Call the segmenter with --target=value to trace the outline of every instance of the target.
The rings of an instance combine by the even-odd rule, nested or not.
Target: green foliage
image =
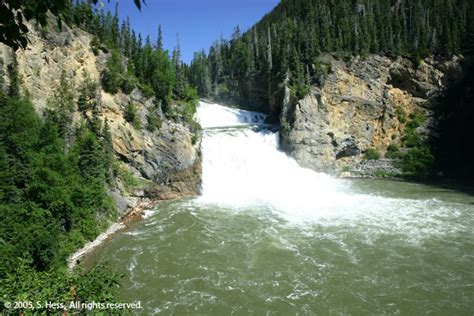
[[[413,113],[408,117],[410,117],[410,121],[405,125],[405,134],[402,140],[403,145],[407,147],[417,147],[422,146],[424,142],[416,131],[417,128],[421,126],[424,122],[425,119],[423,115],[419,113]]]
[[[141,129],[141,126],[140,121],[137,115],[137,109],[134,103],[133,102],[129,102],[126,109],[125,113],[124,113],[126,121],[130,123],[136,129]]]
[[[104,69],[101,74],[101,80],[104,90],[110,93],[115,94],[120,90],[126,94],[130,94],[137,85],[137,81],[133,74],[125,69],[123,62],[122,57],[117,49],[113,49],[108,60]]]
[[[434,169],[434,157],[430,148],[425,145],[418,146],[420,147],[411,148],[403,158],[399,166],[406,175],[413,176],[429,176]]]
[[[350,172],[351,171],[351,167],[349,166],[344,166],[342,169],[343,172]]]
[[[54,92],[53,97],[48,100],[48,115],[54,122],[58,126],[60,135],[65,141],[69,141],[71,131],[72,115],[75,108],[75,102],[74,87],[72,86],[67,78],[66,72],[63,70],[61,74],[59,85]]]
[[[135,177],[133,174],[126,166],[119,162],[115,162],[114,165],[114,170],[117,176],[121,179],[123,183],[125,188],[128,190],[132,190],[138,188],[143,187],[149,184],[149,181]]]
[[[119,17],[117,7],[114,14],[102,10],[98,11],[87,1],[79,1],[72,8],[72,21],[78,26],[93,34],[91,45],[94,53],[98,54],[99,48],[106,52],[110,52],[110,56],[101,75],[102,85],[105,91],[114,94],[120,90],[126,94],[130,94],[135,87],[139,87],[145,97],[155,97],[158,103],[162,104],[164,113],[170,118],[175,119],[179,117],[179,110],[173,108],[174,101],[189,101],[192,90],[188,82],[190,67],[182,63],[179,40],[171,58],[168,51],[163,49],[161,27],[159,27],[156,46],[152,43],[148,35],[143,42],[141,34],[137,34],[133,31],[128,18],[119,26]]]
[[[2,172],[0,175],[2,182],[0,188],[4,200],[12,203],[21,201],[23,190],[27,185],[31,177],[31,173],[30,166],[35,144],[39,141],[39,132],[41,124],[30,102],[26,100],[18,98],[0,98],[0,137],[0,145],[2,156]]]
[[[417,69],[422,65],[422,61],[423,62],[421,57],[419,53],[417,51],[412,58],[414,68]]]
[[[167,55],[163,52],[157,52],[155,56],[156,67],[152,71],[150,82],[152,88],[155,93],[156,98],[165,102],[167,98],[171,97],[176,78],[175,77],[173,66]]]
[[[303,98],[308,94],[310,90],[310,86],[304,84],[300,84],[295,87],[295,93],[296,97],[298,100]]]
[[[147,116],[147,130],[150,130],[148,131],[153,132],[160,129],[162,125],[162,121],[161,120],[156,113],[156,111],[152,109],[153,110],[150,110]]]
[[[375,149],[371,148],[367,150],[364,156],[365,159],[368,160],[376,160],[380,159],[380,153]]]
[[[397,165],[402,171],[405,176],[414,177],[426,177],[432,175],[435,169],[435,160],[431,149],[415,130],[425,122],[425,117],[420,113],[411,113],[409,116],[409,120],[405,126],[405,134],[402,139],[402,145],[409,148],[407,153],[403,155],[394,148],[390,149],[390,145],[387,151],[387,158],[389,154],[394,158],[399,158]]]
[[[91,49],[95,56],[96,54],[96,57],[99,53],[100,47],[100,43],[97,37],[98,36],[93,36],[93,37],[90,43]]]
[[[20,79],[18,71],[18,62],[16,56],[14,52],[12,63],[7,67],[8,75],[10,82],[8,93],[9,97],[19,96],[20,94]]]
[[[410,129],[415,129],[421,126],[425,121],[425,117],[420,113],[411,113],[409,117],[410,119],[406,127]]]
[[[79,129],[76,143],[74,149],[78,159],[78,166],[81,177],[88,182],[97,181],[101,182],[105,180],[105,170],[103,150],[95,134],[88,128],[83,125]]]
[[[96,96],[97,94],[98,84],[91,79],[88,74],[84,74],[84,79],[82,83],[79,88],[79,92],[77,104],[79,111],[84,112],[88,111],[97,107]]]
[[[44,121],[40,120],[28,99],[17,97],[0,97],[0,186],[0,213],[3,221],[0,227],[0,300],[19,301],[43,299],[52,300],[65,300],[74,286],[77,297],[100,297],[112,295],[110,290],[116,287],[116,282],[106,278],[104,272],[94,272],[70,276],[64,272],[66,257],[86,241],[94,239],[109,219],[114,219],[116,215],[113,203],[107,195],[105,183],[107,168],[107,151],[104,149],[106,142],[99,137],[85,124],[77,131],[75,139],[70,148],[65,148],[65,142],[61,134],[62,127],[56,116],[71,108],[67,95],[56,95],[53,103],[57,105],[54,110],[47,111]],[[66,86],[59,86],[58,91],[67,92]],[[103,221],[98,221],[99,214]]]
[[[422,145],[423,143],[423,141],[419,135],[412,129],[407,129],[403,138],[402,137],[402,142],[404,146],[409,147],[417,147]]]
[[[154,92],[152,88],[149,84],[142,84],[141,83],[140,88],[144,96],[150,98],[154,96]]]
[[[374,176],[378,178],[399,178],[400,176],[399,174],[395,173],[386,172],[381,170],[377,170],[374,172]]]
[[[108,123],[108,119],[106,118],[103,129],[102,129],[101,133],[102,147],[104,151],[104,160],[105,170],[107,181],[109,185],[113,185],[114,183],[113,165],[115,160],[113,144],[112,136],[110,132],[109,124]]]
[[[136,78],[131,74],[129,73],[122,81],[121,88],[122,92],[126,94],[130,94],[134,90],[138,83]]]
[[[20,47],[26,48],[28,43],[27,34],[29,30],[25,23],[27,21],[33,20],[44,28],[48,25],[48,12],[52,13],[56,18],[58,28],[61,29],[62,21],[70,21],[73,16],[72,0],[53,0],[42,3],[31,1],[27,1],[5,0],[0,3],[0,12],[2,12],[2,23],[0,23],[0,41],[8,46],[13,47],[15,50]],[[133,0],[136,6],[140,11],[141,7],[140,0]],[[89,4],[97,4],[99,0],[93,0],[86,2]]]
[[[400,107],[396,107],[396,111],[395,113],[400,123],[402,124],[406,123],[407,118],[406,117],[406,113],[404,109]]]
[[[283,0],[269,13],[243,35],[237,27],[230,40],[221,39],[212,44],[207,55],[203,51],[196,53],[188,74],[190,82],[197,87],[200,96],[212,96],[235,99],[242,103],[258,103],[265,106],[268,111],[273,110],[268,107],[275,91],[285,85],[291,87],[297,99],[303,97],[307,91],[305,86],[315,84],[323,84],[325,76],[331,71],[328,66],[330,62],[323,63],[321,58],[327,54],[350,61],[351,55],[367,56],[372,53],[391,57],[402,56],[413,59],[415,68],[421,65],[422,59],[429,55],[441,55],[448,56],[472,50],[474,35],[474,23],[470,13],[474,12],[474,2],[469,0],[448,0],[444,1],[414,0],[380,0],[376,1],[322,0]]]
[[[387,148],[387,150],[385,156],[386,158],[395,159],[401,158],[402,154],[400,151],[399,147],[395,144],[390,144]]]
[[[208,96],[211,92],[211,81],[209,67],[205,52],[202,49],[202,51],[194,53],[194,58],[191,64],[189,72],[189,79],[191,83],[196,87],[198,92],[200,96]]]
[[[6,312],[4,305],[5,302],[33,302],[35,308],[37,301],[42,302],[51,301],[49,302],[61,303],[68,308],[71,301],[88,302],[94,301],[99,302],[114,302],[120,280],[123,276],[108,269],[105,264],[99,264],[87,272],[79,270],[70,274],[64,269],[60,269],[53,271],[38,271],[31,267],[31,260],[19,259],[14,265],[12,273],[8,274],[5,278],[0,279],[0,312]],[[35,314],[50,314],[52,311],[45,308],[38,309],[34,309]],[[15,310],[20,314],[24,313],[28,314],[31,313],[31,309]],[[82,313],[88,312],[83,310],[75,310],[75,312]]]
[[[124,69],[121,58],[117,50],[112,50],[109,58],[107,61],[106,66],[101,75],[102,85],[105,91],[114,94],[118,92],[123,82],[123,77]]]

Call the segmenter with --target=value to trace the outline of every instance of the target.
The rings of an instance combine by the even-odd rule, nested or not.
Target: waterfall
[[[121,237],[110,240],[97,254],[126,276],[120,296],[132,301],[141,301],[144,309],[140,314],[226,314],[346,314],[421,314],[431,310],[434,314],[472,314],[472,291],[473,197],[448,190],[406,182],[381,180],[342,180],[301,167],[292,159],[278,149],[278,133],[276,128],[264,124],[265,115],[201,102],[197,112],[198,118],[204,128],[202,146],[203,174],[202,195],[195,199],[184,199],[160,203],[147,219],[128,228]]]
[[[229,108],[220,105],[201,102],[197,112],[198,119],[204,129],[204,135],[202,144],[203,162],[203,173],[202,194],[200,201],[235,207],[262,206],[268,206],[278,211],[285,212],[314,212],[330,211],[335,202],[342,193],[345,186],[343,181],[337,180],[328,175],[300,167],[295,160],[289,157],[279,149],[278,132],[275,128],[264,124],[266,114]]]
[[[335,221],[349,221],[362,220],[390,227],[413,217],[419,217],[422,209],[433,215],[440,211],[437,199],[427,200],[393,198],[378,194],[362,192],[353,188],[350,181],[339,179],[299,166],[296,161],[279,150],[278,132],[275,128],[264,124],[265,115],[261,113],[233,109],[216,104],[201,102],[197,112],[197,117],[204,129],[202,145],[202,193],[197,202],[212,204],[231,209],[269,209],[288,220],[299,222],[317,221],[321,224],[324,219]]]

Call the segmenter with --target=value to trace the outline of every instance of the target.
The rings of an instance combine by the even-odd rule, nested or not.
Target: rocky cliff
[[[166,199],[198,194],[200,187],[200,144],[199,135],[193,135],[188,124],[169,121],[162,112],[159,104],[152,98],[145,98],[139,89],[135,89],[129,96],[120,92],[114,95],[105,92],[99,85],[97,96],[99,107],[99,117],[103,122],[107,119],[111,134],[119,173],[117,188],[110,192],[121,212],[135,206],[144,199]],[[91,49],[92,35],[79,29],[64,26],[61,32],[52,31],[46,32],[37,31],[30,24],[29,43],[27,50],[17,50],[16,55],[18,61],[22,92],[29,95],[38,113],[42,114],[48,106],[48,102],[59,84],[61,75],[64,71],[75,92],[87,75],[94,82],[100,83],[100,74],[109,56],[107,51],[101,50],[95,55]],[[136,106],[138,123],[135,127],[125,119],[126,108],[131,101]],[[147,130],[147,114],[154,110],[162,126],[153,132]],[[12,61],[12,53],[9,47],[0,45],[0,55],[5,68]],[[73,126],[78,126],[83,118],[76,108],[73,114]]]
[[[373,55],[342,60],[326,54],[322,60],[329,70],[328,74],[322,79],[319,86],[313,86],[305,97],[299,100],[294,99],[287,87],[280,116],[282,148],[297,160],[302,166],[345,176],[365,176],[381,172],[395,174],[401,172],[392,165],[392,159],[383,159],[387,149],[391,144],[404,148],[402,140],[406,133],[410,118],[418,116],[423,118],[421,125],[414,131],[423,140],[437,138],[437,119],[435,112],[438,100],[445,90],[462,77],[468,60],[461,56],[455,56],[448,60],[425,59],[416,67],[411,61],[401,57],[394,59]],[[369,149],[381,154],[381,159],[370,161],[363,159]]]

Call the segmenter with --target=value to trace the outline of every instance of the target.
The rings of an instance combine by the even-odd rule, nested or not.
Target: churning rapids
[[[402,314],[471,315],[473,311],[474,281],[474,200],[473,196],[436,187],[402,182],[371,180],[341,180],[300,167],[295,161],[278,150],[278,130],[263,123],[266,115],[201,102],[196,115],[204,129],[202,145],[203,165],[202,195],[195,199],[163,203],[147,218],[105,244],[90,257],[91,262],[107,260],[114,269],[125,274],[120,294],[124,301],[141,301],[144,310],[131,312],[136,314],[193,315],[259,315]]]

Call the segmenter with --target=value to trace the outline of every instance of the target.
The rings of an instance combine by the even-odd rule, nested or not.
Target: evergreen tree
[[[181,47],[179,37],[179,33],[177,36],[177,42],[174,50],[172,56],[172,61],[174,66],[175,78],[174,91],[174,95],[180,99],[182,99],[185,97],[186,83],[186,78],[184,72],[183,65],[181,59]]]
[[[84,78],[79,88],[79,92],[77,104],[78,110],[82,112],[85,112],[92,109],[96,107],[97,87],[98,89],[97,83],[93,81],[87,73],[84,73]]]
[[[163,40],[162,29],[161,25],[159,25],[158,30],[157,42],[156,47],[157,51],[162,51],[163,49]]]
[[[12,62],[8,67],[8,75],[10,82],[8,93],[9,97],[19,96],[20,94],[20,80],[18,70],[18,63],[17,59],[16,54],[17,53],[13,52],[12,56]]]
[[[105,179],[105,166],[103,158],[103,151],[94,133],[87,127],[84,124],[79,130],[78,134],[77,147],[76,149],[78,154],[78,166],[81,177],[86,181],[94,182],[95,181],[103,182]]]
[[[369,1],[339,0],[282,0],[273,11],[268,14],[248,31],[243,33],[236,27],[230,41],[222,40],[212,45],[207,56],[200,53],[196,54],[189,73],[189,81],[196,86],[201,96],[213,95],[226,98],[236,98],[245,104],[245,100],[257,100],[263,105],[268,104],[288,77],[290,85],[299,97],[307,85],[316,82],[323,83],[324,74],[329,70],[318,59],[323,52],[337,55],[384,54],[394,57],[400,55],[411,58],[416,61],[430,54],[448,56],[459,53],[472,51],[474,34],[472,21],[474,2],[467,0],[451,1],[405,0],[393,1],[389,0]],[[206,88],[210,76],[211,89]]]
[[[69,144],[71,140],[71,132],[72,114],[75,108],[74,95],[74,90],[68,79],[67,80],[66,72],[63,70],[61,74],[60,80],[58,86],[54,92],[53,97],[48,100],[48,104],[49,108],[47,114],[57,125],[59,128],[59,133],[61,138],[65,140],[66,144]]]
[[[105,91],[109,92],[113,94],[118,92],[123,82],[122,74],[124,73],[124,69],[120,55],[117,50],[112,50],[109,58],[107,61],[106,66],[104,70],[101,75],[102,85]]]
[[[137,116],[137,109],[134,103],[133,102],[129,102],[126,109],[125,114],[124,112],[126,121],[133,125],[134,128],[139,129],[140,129],[140,122]]]
[[[106,117],[102,131],[102,146],[104,153],[104,166],[106,174],[106,178],[109,185],[113,185],[114,181],[113,164],[115,159],[112,136],[110,130],[108,120]]]
[[[147,119],[147,130],[149,130],[151,132],[155,132],[156,130],[161,128],[161,123],[160,119],[156,113],[156,111],[155,110],[151,110],[148,112]]]

